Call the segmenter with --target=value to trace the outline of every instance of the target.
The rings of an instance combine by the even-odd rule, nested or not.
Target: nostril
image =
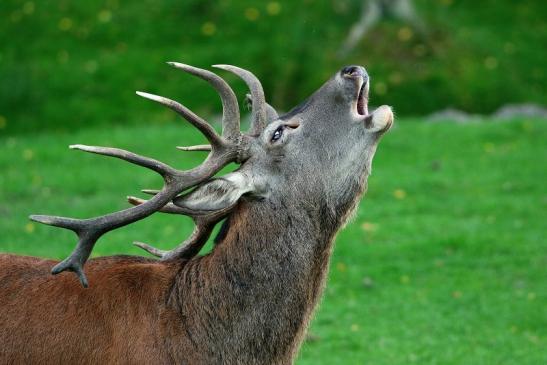
[[[365,82],[366,83],[368,79],[368,75],[366,71],[363,67],[359,66],[346,66],[341,70],[341,74],[344,76],[357,77],[363,77],[363,78]]]
[[[357,76],[362,74],[362,71],[360,67],[356,66],[347,66],[342,69],[342,74],[345,75],[353,76]]]

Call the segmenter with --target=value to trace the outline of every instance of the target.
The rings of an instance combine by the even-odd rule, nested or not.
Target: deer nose
[[[366,71],[363,67],[359,66],[346,66],[341,70],[341,74],[344,76],[349,77],[362,77],[365,83],[366,83],[368,79],[368,75]]]

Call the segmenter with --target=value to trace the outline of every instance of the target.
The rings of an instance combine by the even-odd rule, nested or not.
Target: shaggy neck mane
[[[220,354],[226,363],[290,363],[297,352],[314,309],[320,297],[324,285],[335,235],[342,224],[346,214],[340,211],[341,207],[316,206],[310,209],[287,206],[281,202],[275,203],[270,201],[254,202],[242,201],[223,226],[216,241],[216,246],[210,254],[188,262],[181,270],[168,300],[181,312],[184,326],[195,348],[204,355],[213,356]],[[351,210],[358,200],[358,195],[342,207],[346,211]],[[257,328],[262,329],[257,336]]]

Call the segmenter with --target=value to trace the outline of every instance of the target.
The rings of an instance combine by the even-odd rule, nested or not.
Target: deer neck
[[[238,363],[289,363],[296,354],[324,285],[335,235],[343,219],[332,219],[332,209],[322,208],[289,208],[283,205],[270,205],[266,210],[262,203],[255,204],[243,202],[225,224],[213,252],[197,260],[191,261],[185,270],[181,271],[179,297],[182,312],[194,318],[185,324],[187,332],[195,325],[197,337],[200,328],[208,328],[208,337],[204,340],[208,347],[199,350],[209,352],[211,357],[220,352],[225,360],[233,354]],[[242,354],[250,357],[246,360],[241,358]]]
[[[315,285],[315,280],[309,280],[327,271],[327,266],[335,234],[339,225],[325,219],[317,208],[309,209],[291,209],[284,205],[271,205],[269,209],[248,203],[243,203],[226,224],[217,241],[217,245],[211,256],[211,261],[224,268],[229,282],[231,272],[243,282],[233,281],[234,289],[241,290],[240,286],[259,289],[265,288],[271,293],[274,285],[286,294],[288,287],[297,285],[294,295],[302,295],[304,288]],[[313,300],[306,303],[315,304]]]

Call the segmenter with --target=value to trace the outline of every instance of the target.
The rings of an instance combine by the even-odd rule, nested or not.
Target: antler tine
[[[188,211],[171,203],[167,203],[165,206],[159,209],[159,212],[161,212],[169,214],[178,214],[187,215]],[[127,199],[128,202],[133,205],[136,206],[144,204],[147,200],[142,199],[132,196],[128,196]]]
[[[147,99],[157,102],[168,107],[176,112],[187,120],[197,128],[210,142],[213,147],[220,147],[224,144],[221,138],[216,133],[212,126],[181,104],[173,100],[160,96],[148,93],[137,91],[136,94]]]
[[[152,255],[161,258],[169,251],[159,249],[145,243],[138,241],[134,241],[133,244],[134,245],[146,251]]]
[[[266,114],[267,124],[279,118],[277,111],[268,103],[265,103],[266,107]],[[250,109],[252,108],[252,95],[250,94],[246,94],[245,98],[245,102],[246,106]]]
[[[76,149],[84,151],[118,158],[150,169],[158,173],[163,176],[176,175],[178,170],[176,170],[166,164],[156,160],[138,155],[134,153],[121,149],[115,148],[94,146],[90,146],[78,144],[68,146],[71,149]]]
[[[160,191],[161,190],[153,189],[142,189],[141,192],[142,192],[149,195],[155,195],[159,193]]]
[[[175,248],[171,250],[161,250],[142,242],[133,242],[134,245],[163,260],[174,259],[189,259],[198,254],[209,238],[215,223],[220,219],[220,215],[214,214],[207,216],[194,216],[192,211],[187,210],[172,203],[169,203],[159,211],[169,214],[180,214],[189,216],[193,219],[195,226],[191,235],[184,241]],[[134,197],[128,197],[128,203],[135,205],[145,204],[146,200]]]
[[[211,151],[211,145],[196,145],[194,146],[177,146],[176,148],[180,150],[187,151]]]
[[[249,130],[248,134],[252,136],[260,134],[266,126],[267,120],[266,105],[264,93],[261,83],[255,75],[251,72],[238,67],[230,65],[218,64],[220,65],[213,65],[213,67],[225,70],[233,73],[242,79],[246,83],[250,90],[252,97],[252,124]]]
[[[209,238],[212,231],[213,225],[204,225],[196,224],[190,237],[181,243],[175,248],[171,250],[161,250],[145,243],[141,242],[133,242],[134,245],[161,259],[163,261],[174,259],[190,259],[199,253]]]
[[[168,62],[168,64],[200,78],[206,81],[216,89],[220,96],[223,108],[222,129],[222,136],[231,140],[237,140],[240,134],[240,118],[239,107],[236,95],[231,88],[221,77],[210,71],[198,68],[188,65],[176,62]]]

